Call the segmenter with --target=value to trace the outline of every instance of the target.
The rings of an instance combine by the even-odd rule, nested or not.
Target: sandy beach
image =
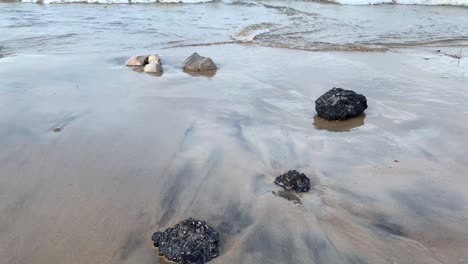
[[[214,47],[196,47],[200,51],[216,58],[220,68],[214,77],[194,77],[183,72],[179,63],[193,48],[165,50],[165,74],[159,77],[133,71],[123,66],[125,55],[115,57],[87,56],[40,56],[4,58],[1,62],[1,180],[0,257],[7,263],[158,263],[149,238],[152,231],[170,226],[188,216],[206,219],[222,233],[222,254],[214,263],[463,263],[468,253],[466,174],[467,114],[466,65],[427,50],[406,50],[383,53],[308,52],[243,45],[225,45]],[[364,117],[359,117],[340,129],[316,119],[312,101],[332,86],[345,86],[366,94],[370,104]],[[301,205],[273,195],[281,189],[273,184],[274,177],[291,168],[302,170],[312,178],[313,190],[298,197]],[[431,72],[431,67],[438,68],[444,64],[444,71]]]
[[[38,47],[23,42],[7,47],[0,41],[0,104],[0,262],[5,264],[98,263],[165,263],[151,243],[151,233],[171,226],[188,217],[203,219],[212,225],[221,235],[221,254],[209,263],[412,263],[468,263],[468,196],[467,187],[468,65],[466,58],[458,59],[445,55],[459,53],[462,44],[401,47],[378,52],[333,51],[313,52],[301,49],[267,47],[261,43],[239,43],[212,45],[164,45],[151,49],[146,43],[132,49],[110,49],[112,43],[103,43],[103,51],[84,42],[82,50],[76,52],[78,43],[71,43],[70,53],[60,49],[40,52]],[[351,89],[366,95],[369,106],[363,115],[344,122],[330,122],[316,117],[314,101],[333,86]],[[285,192],[273,182],[275,177],[292,168],[307,173],[312,183],[311,192],[300,194]],[[161,55],[164,67],[163,76],[153,76],[124,66],[127,57],[155,52]],[[191,75],[182,70],[184,59],[194,51],[213,57],[219,68],[213,76]]]

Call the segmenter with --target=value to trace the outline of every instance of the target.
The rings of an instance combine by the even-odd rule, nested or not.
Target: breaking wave
[[[231,36],[234,41],[257,44],[262,46],[310,51],[346,51],[369,52],[380,52],[395,48],[400,48],[418,46],[435,46],[439,45],[463,47],[468,45],[468,37],[456,30],[452,32],[446,30],[446,34],[435,35],[423,27],[415,31],[413,27],[405,28],[400,28],[400,33],[388,32],[385,27],[379,31],[372,31],[378,28],[371,24],[355,23],[321,15],[317,13],[284,6],[278,6],[262,3],[257,4],[289,17],[286,23],[280,20],[252,24],[244,26]],[[427,28],[433,28],[432,20],[428,20]],[[332,27],[335,31],[331,36],[330,33]]]
[[[242,42],[252,42],[257,36],[271,32],[275,27],[276,29],[278,25],[271,23],[260,23],[258,24],[254,24],[247,26],[243,28],[238,32],[232,36],[233,39]]]

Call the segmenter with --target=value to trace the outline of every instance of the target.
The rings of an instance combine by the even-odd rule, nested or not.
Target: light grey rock
[[[136,56],[132,57],[126,61],[126,66],[144,66],[144,65],[148,64],[148,60],[149,56],[147,55],[139,55],[141,56]]]
[[[156,61],[152,61],[144,67],[144,72],[151,73],[161,73],[163,72],[163,68],[161,64]]]
[[[159,55],[157,54],[152,54],[154,55],[150,55],[148,58],[148,63],[150,63],[154,61],[160,64],[161,64],[161,59]]]
[[[217,69],[217,65],[213,62],[211,58],[201,56],[197,53],[193,53],[192,55],[188,57],[185,61],[184,70],[189,71],[212,71]]]

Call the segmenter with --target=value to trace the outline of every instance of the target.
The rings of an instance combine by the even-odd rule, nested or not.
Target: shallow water
[[[241,42],[251,42],[265,46],[320,51],[338,50],[377,51],[395,47],[422,46],[448,46],[465,47],[468,43],[468,9],[463,7],[437,6],[412,6],[392,5],[370,6],[349,6],[297,1],[256,1],[252,2],[218,2],[193,5],[175,4],[134,4],[130,5],[64,4],[43,5],[23,3],[0,3],[0,54],[4,49],[16,53],[53,54],[127,51],[137,49],[148,49],[157,51],[163,48],[192,45],[206,45],[236,41]]]
[[[376,6],[357,7],[315,3],[270,1],[263,3],[213,3],[198,5],[89,5],[83,4],[45,5],[13,3],[0,3],[0,193],[0,258],[5,264],[77,263],[163,263],[149,240],[153,232],[173,225],[184,218],[193,217],[205,220],[221,233],[222,254],[210,263],[468,263],[468,194],[466,190],[468,165],[466,132],[468,128],[467,60],[446,56],[459,53],[467,36],[466,9],[454,7]],[[328,122],[315,117],[314,100],[333,86],[352,89],[367,96],[369,107],[363,115],[346,122]],[[283,191],[273,183],[275,177],[291,168],[309,175],[313,184],[311,192],[297,195]],[[162,57],[165,73],[161,76],[153,76],[122,66],[129,56],[157,51]],[[183,73],[181,62],[194,51],[212,57],[221,69],[206,76]],[[383,49],[387,52],[309,52],[304,50],[343,50],[378,51]]]

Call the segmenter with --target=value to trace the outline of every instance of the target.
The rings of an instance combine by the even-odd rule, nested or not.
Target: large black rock
[[[159,254],[174,262],[186,264],[202,264],[207,262],[219,255],[219,234],[205,222],[190,218],[177,224],[173,227],[167,229],[163,232],[157,232],[153,234],[152,239],[154,243],[154,246],[159,248]]]
[[[343,120],[360,115],[367,107],[367,100],[364,95],[358,94],[353,91],[335,87],[330,90],[321,96],[315,101],[315,105],[318,116],[325,119],[330,120]]]
[[[296,191],[297,192],[307,192],[309,191],[311,186],[310,181],[306,175],[295,170],[291,170],[279,176],[275,179],[275,183],[280,186],[281,186],[286,189],[292,189]]]

